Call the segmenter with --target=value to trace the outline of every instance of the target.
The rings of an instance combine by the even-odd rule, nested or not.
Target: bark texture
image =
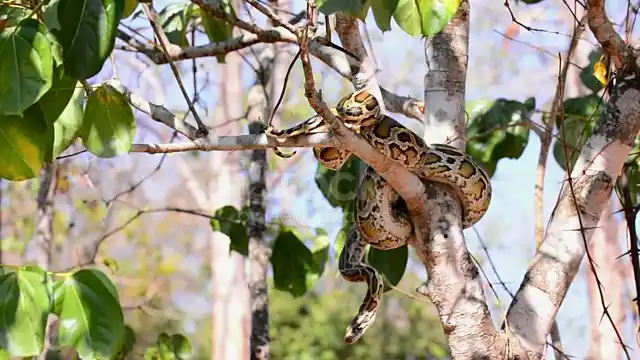
[[[425,45],[425,56],[426,72],[424,82],[424,95],[425,107],[424,112],[425,130],[423,136],[427,144],[432,143],[442,143],[464,149],[466,143],[465,138],[466,131],[464,106],[466,77],[468,61],[469,21],[470,6],[468,1],[462,1],[456,14],[450,22],[442,31],[426,40]]]

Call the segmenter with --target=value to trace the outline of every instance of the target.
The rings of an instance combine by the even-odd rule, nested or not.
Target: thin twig
[[[198,127],[198,137],[203,137],[208,135],[209,131],[204,123],[201,119],[188,95],[181,78],[178,70],[174,62],[170,60],[170,56],[167,47],[169,43],[167,37],[162,28],[158,23],[158,15],[154,8],[148,4],[145,3],[141,4],[146,15],[147,16],[156,36],[169,60],[169,64],[179,86],[184,98],[187,103],[190,110],[193,115]]]

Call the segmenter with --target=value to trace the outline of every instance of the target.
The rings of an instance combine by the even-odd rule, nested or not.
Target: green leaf
[[[165,332],[162,332],[157,339],[157,348],[161,360],[188,359],[192,357],[192,347],[189,341],[182,334],[174,334],[170,336]]]
[[[60,41],[63,47],[64,65],[67,72],[71,77],[80,80],[85,80],[97,74],[111,53],[115,42],[116,30],[124,9],[124,0],[61,0],[58,9],[58,20],[61,25]]]
[[[405,272],[408,261],[408,247],[406,244],[398,248],[390,250],[381,250],[371,247],[368,252],[367,258],[367,262],[382,274],[384,281],[384,292],[391,290],[393,286],[397,286]]]
[[[83,110],[82,106],[85,98],[85,92],[83,88],[78,87],[75,90],[70,101],[56,120],[53,125],[54,127],[54,141],[52,154],[52,158],[55,158],[68,148],[79,135],[82,128]]]
[[[125,334],[123,315],[116,289],[112,282],[101,272],[95,269],[82,269],[55,283],[54,290],[54,311],[60,319],[59,338],[60,345],[75,348],[82,359],[109,359],[115,355],[120,348]]]
[[[132,145],[136,130],[136,125],[132,109],[125,96],[109,85],[104,84],[89,95],[82,122],[81,137],[89,152],[99,157],[108,158],[128,153]]]
[[[391,19],[395,10],[395,6],[390,1],[384,0],[370,0],[371,5],[376,23],[378,27],[383,33],[391,30]]]
[[[36,356],[42,352],[47,319],[51,306],[52,280],[44,270],[34,266],[29,266],[6,272],[0,276],[0,348],[6,350],[10,356]]]
[[[583,68],[580,72],[580,78],[584,85],[588,88],[595,93],[599,91],[604,87],[600,81],[594,76],[594,66],[598,61],[603,54],[602,47],[592,51],[588,56],[589,60],[589,65]]]
[[[58,20],[58,7],[60,3],[60,0],[51,0],[43,6],[44,18],[44,23],[49,31],[56,30],[60,30],[61,26]]]
[[[394,9],[393,13],[393,17],[402,30],[412,36],[431,36],[436,34],[442,30],[450,21],[458,9],[460,0],[383,0],[389,9]]]
[[[43,163],[47,155],[51,153],[54,139],[53,131],[47,123],[39,107],[33,106],[24,112],[23,117],[15,116],[0,116],[0,161],[0,178],[16,181],[29,179],[38,176]]]
[[[304,295],[307,291],[307,274],[311,272],[317,272],[317,267],[312,253],[298,237],[293,231],[283,228],[275,239],[272,252],[271,261],[273,272],[274,285],[276,289],[288,292],[296,297]]]
[[[20,25],[6,28],[0,32],[0,80],[0,115],[20,115],[29,107],[38,101],[51,87],[53,75],[53,60],[46,34],[47,30],[43,24],[34,19],[26,19]]]
[[[129,325],[125,325],[123,335],[121,342],[121,346],[118,351],[116,355],[114,360],[124,360],[127,355],[132,352],[133,349],[136,342],[136,336],[134,331]]]
[[[59,29],[53,29],[48,31],[46,35],[48,40],[52,56],[55,62],[54,65],[54,69],[58,65],[63,65],[63,51],[62,46],[59,41],[60,33]]]
[[[249,239],[247,229],[248,218],[250,211],[247,207],[243,208],[240,212],[232,206],[228,205],[217,210],[214,218],[210,220],[212,231],[217,232],[222,232],[230,238],[230,252],[235,251],[245,256],[248,256],[248,247]]]
[[[160,11],[159,16],[159,21],[162,26],[169,41],[173,44],[183,47],[190,46],[186,37],[186,33],[188,22],[188,12],[187,10],[190,4],[184,3],[178,3],[176,4],[170,4]]]
[[[565,101],[563,105],[564,113],[564,125],[563,127],[561,115],[556,118],[556,126],[558,130],[558,137],[554,143],[553,152],[555,159],[563,170],[567,170],[566,167],[567,162],[565,154],[565,143],[566,145],[566,152],[569,156],[569,166],[572,168],[580,153],[583,146],[590,136],[596,121],[604,109],[605,105],[597,94],[587,96],[569,99]]]
[[[363,21],[365,20],[370,5],[366,2],[362,0],[317,0],[316,4],[318,11],[326,15],[329,15],[337,12],[341,12],[346,13],[355,17]]]
[[[133,14],[138,4],[138,0],[124,0],[124,6],[122,14],[121,19],[123,19],[127,18]]]
[[[506,158],[516,159],[521,156],[528,142],[530,129],[524,121],[530,118],[530,114],[535,108],[535,98],[530,98],[523,103],[518,101],[499,98],[495,100],[482,100],[468,103],[466,107],[469,115],[469,125],[467,129],[467,135],[469,139],[465,150],[476,160],[484,164],[490,176],[494,174],[499,160]]]
[[[227,40],[233,36],[233,26],[221,19],[216,18],[205,12],[200,12],[205,31],[208,37],[211,42],[221,42]],[[236,15],[228,0],[221,1],[221,5],[225,12],[226,12]],[[225,63],[226,54],[216,56],[218,63]]]

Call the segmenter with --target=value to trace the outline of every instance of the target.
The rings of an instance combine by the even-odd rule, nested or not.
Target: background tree
[[[630,46],[637,12],[625,2],[607,1],[608,19],[601,1],[558,5],[540,1],[473,5],[446,1],[424,8],[411,2],[371,1],[364,4],[338,1],[299,2],[223,1],[218,2],[101,0],[0,1],[0,169],[2,184],[0,308],[3,314],[0,349],[15,357],[78,352],[81,358],[140,357],[161,353],[194,358],[336,358],[457,358],[519,356],[540,357],[550,331],[556,358],[579,354],[584,337],[570,317],[585,319],[578,299],[587,290],[570,286],[586,252],[585,272],[590,279],[592,359],[633,355],[629,348],[637,327],[631,300],[637,295],[637,240],[635,235],[638,171],[635,139],[638,131],[634,52]],[[454,198],[439,186],[424,185],[400,166],[381,167],[386,159],[336,123],[333,133],[285,142],[282,146],[305,147],[340,142],[358,154],[340,172],[329,171],[309,158],[308,150],[285,162],[264,152],[277,144],[259,133],[268,120],[282,129],[318,112],[334,123],[313,90],[323,89],[323,100],[330,105],[350,89],[368,88],[384,100],[385,109],[430,142],[447,142],[465,149],[491,172],[495,195],[489,213],[476,228],[461,232],[456,214],[438,214]],[[376,324],[353,346],[342,344],[341,336],[365,289],[338,279],[335,261],[353,217],[353,191],[364,163],[372,165],[401,193],[412,211],[419,237],[412,250],[370,251],[367,259],[384,273],[389,288],[412,294],[425,278],[434,308],[420,298],[387,291]],[[330,14],[333,47],[321,38],[300,39],[298,30],[313,24],[322,35],[327,18]],[[623,216],[630,240],[611,232],[594,236],[596,224],[620,224]],[[601,214],[622,168],[616,191],[624,210]],[[511,226],[517,202],[528,209],[520,226]],[[521,194],[529,178],[535,200],[526,194],[514,203],[511,194]],[[436,231],[432,226],[439,217],[448,217],[452,227]],[[562,193],[553,211],[544,211],[543,200],[556,204],[555,189]],[[619,260],[621,241],[634,270]],[[506,318],[504,331],[495,330],[489,309],[500,323]],[[512,238],[525,239],[501,250],[498,243]],[[417,63],[427,64],[424,81],[416,75]],[[529,242],[521,229],[536,227]],[[618,295],[624,284],[631,284],[624,299]],[[445,242],[449,255],[433,251]],[[286,68],[299,49],[301,59]],[[522,287],[519,278],[529,264]],[[540,57],[520,57],[523,51]],[[477,266],[466,255],[469,248]]]

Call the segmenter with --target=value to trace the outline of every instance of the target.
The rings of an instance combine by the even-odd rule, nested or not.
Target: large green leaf
[[[469,115],[469,124],[467,130],[467,136],[469,140],[466,147],[467,152],[475,159],[483,163],[491,177],[495,172],[498,161],[504,158],[516,159],[521,156],[528,142],[530,128],[526,123],[535,107],[535,98],[529,98],[523,103],[517,101],[504,99],[488,100],[482,100],[468,103],[466,107]]]
[[[165,332],[162,332],[157,339],[157,347],[160,360],[183,360],[190,359],[192,355],[192,347],[187,338],[180,334],[174,334],[170,336]]]
[[[343,12],[353,16],[363,21],[365,20],[369,9],[370,5],[369,3],[361,0],[317,0],[316,4],[318,11],[326,15],[329,15],[338,12]]]
[[[312,253],[298,237],[294,232],[285,228],[280,231],[274,242],[271,259],[273,273],[274,285],[276,289],[288,292],[297,297],[305,294],[308,289],[307,284],[307,274],[313,272],[317,272],[318,268]]]
[[[42,165],[48,154],[51,154],[54,137],[53,132],[45,119],[39,106],[33,106],[24,112],[23,117],[15,116],[0,116],[0,161],[0,178],[16,181],[28,179],[38,176]]]
[[[52,281],[49,275],[43,270],[37,267],[29,266],[20,268],[13,271],[7,271],[0,276],[0,348],[6,350],[10,356],[36,356],[42,352],[47,320],[51,307]]]
[[[68,74],[74,78],[80,80],[87,79],[97,74],[101,69],[104,63],[112,52],[115,40],[117,26],[121,18],[124,7],[124,0],[60,0],[58,7],[58,20],[61,25],[60,41],[63,47],[64,65]]]
[[[431,36],[436,34],[442,30],[450,21],[455,14],[459,6],[460,0],[384,0],[388,10],[394,8],[393,17],[402,30],[412,36]]]
[[[217,210],[214,217],[210,222],[211,227],[213,232],[222,232],[230,238],[230,252],[235,251],[245,256],[248,256],[248,247],[249,239],[247,229],[248,218],[250,211],[248,207],[243,208],[241,212],[232,206],[228,205]]]
[[[381,250],[373,248],[368,249],[367,262],[382,274],[384,281],[384,290],[385,292],[390,290],[398,284],[404,275],[408,261],[408,247],[406,244],[396,249],[388,250]]]
[[[82,128],[81,137],[89,152],[97,156],[107,158],[125,154],[131,149],[136,130],[136,125],[132,109],[125,96],[109,85],[103,84],[89,95],[82,122]]]
[[[565,155],[565,143],[566,145],[566,152],[569,156],[569,166],[572,168],[580,153],[583,146],[590,136],[596,121],[604,109],[605,105],[598,95],[595,94],[566,100],[563,105],[564,127],[560,114],[556,119],[556,124],[558,133],[558,137],[554,143],[553,153],[556,160],[563,170],[566,170],[567,159]]]
[[[115,286],[103,273],[95,269],[82,269],[55,283],[54,291],[54,311],[60,319],[60,325],[58,337],[60,345],[75,348],[82,359],[109,359],[116,354],[121,347],[125,332],[122,310],[119,303],[119,298]]]
[[[227,40],[232,37],[233,31],[233,26],[225,21],[212,16],[208,12],[199,12],[201,16],[205,31],[208,37],[211,42],[221,42]],[[225,0],[220,2],[223,10],[235,16],[235,12],[231,6],[229,0]],[[216,56],[218,63],[225,63],[225,54]]]
[[[35,19],[26,19],[17,26],[5,28],[0,34],[0,85],[0,115],[20,115],[29,107],[38,101],[51,87],[53,75],[53,60],[47,37],[47,31],[44,25]]]

